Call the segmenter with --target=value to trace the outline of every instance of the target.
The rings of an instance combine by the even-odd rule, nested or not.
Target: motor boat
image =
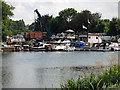
[[[93,43],[93,46],[91,47],[91,51],[110,51],[109,46],[108,48],[109,44],[107,43],[106,42],[104,46],[104,43]]]
[[[32,51],[36,51],[45,50],[45,43],[41,42],[36,42],[38,43],[35,43],[33,47],[31,49]]]
[[[109,45],[109,49],[112,51],[119,51],[120,49],[120,47],[118,43],[112,43]]]
[[[84,50],[84,48],[85,42],[81,41],[77,42],[74,42],[76,52],[77,51]]]
[[[29,51],[29,45],[23,45],[23,51]]]
[[[21,51],[22,50],[22,46],[17,44],[15,44],[14,47],[15,47],[15,51]]]
[[[51,43],[52,45],[52,50],[59,51],[63,51],[68,49],[69,46],[70,48],[71,41],[70,40],[66,40],[62,41],[63,40],[57,40],[59,41],[55,41]]]

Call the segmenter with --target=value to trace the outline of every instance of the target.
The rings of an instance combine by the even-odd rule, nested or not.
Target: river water
[[[2,54],[2,78],[3,88],[59,88],[61,83],[65,81],[64,80],[70,79],[72,77],[76,79],[78,76],[82,74],[81,71],[74,69],[76,67],[90,66],[94,66],[96,65],[96,61],[100,61],[104,59],[104,60],[109,56],[117,56],[118,54],[118,52],[91,52],[83,51],[77,52],[77,51],[75,52],[6,52]],[[106,65],[109,63],[105,63]]]

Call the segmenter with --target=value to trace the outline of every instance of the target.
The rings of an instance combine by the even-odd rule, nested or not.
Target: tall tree
[[[109,29],[109,25],[110,21],[107,19],[103,20],[99,19],[94,19],[90,22],[92,23],[89,25],[90,32],[93,33],[107,33]]]
[[[73,18],[72,23],[74,26],[74,30],[77,32],[86,31],[87,32],[91,31],[91,26],[95,28],[95,25],[92,23],[98,23],[92,20],[97,19],[99,19],[101,16],[101,14],[97,13],[93,13],[93,14],[88,10],[83,10],[83,11],[77,14],[75,18],[74,16],[74,20]],[[101,27],[100,26],[100,28],[101,28]]]
[[[1,0],[0,1],[0,44],[2,40],[2,4]]]
[[[8,31],[8,23],[9,17],[13,16],[14,15],[12,11],[13,9],[14,11],[14,7],[10,5],[6,4],[6,2],[2,1],[2,29],[3,33],[2,31],[2,38],[4,42],[5,40],[7,35],[11,35],[12,32],[10,31]]]
[[[67,8],[69,9],[65,9],[59,12],[59,16],[69,22],[73,19],[74,16],[76,16],[77,12],[74,8]]]
[[[74,26],[74,28],[76,32],[80,32],[84,30],[83,26],[85,26],[88,30],[89,23],[91,22],[92,16],[91,12],[89,10],[85,10],[81,12],[76,15],[76,17],[74,17],[73,21],[72,19],[72,22]]]
[[[110,29],[107,34],[111,36],[114,36],[119,34],[120,28],[120,20],[116,18],[112,18],[112,21],[110,21]]]

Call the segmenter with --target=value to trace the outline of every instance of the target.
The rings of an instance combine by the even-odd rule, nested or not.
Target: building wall
[[[102,43],[102,39],[98,36],[89,36],[88,39],[88,43]]]

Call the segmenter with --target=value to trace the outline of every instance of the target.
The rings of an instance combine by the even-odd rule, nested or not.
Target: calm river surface
[[[87,52],[81,51],[79,52],[7,52],[2,54],[2,78],[3,88],[56,88],[60,87],[60,84],[65,81],[63,80],[69,79],[72,77],[76,78],[83,73],[80,73],[82,72],[76,70],[73,68],[71,67],[91,66],[95,66],[96,65],[96,61],[100,61],[104,59],[104,60],[109,56],[115,55],[116,57],[118,54],[118,52]]]

